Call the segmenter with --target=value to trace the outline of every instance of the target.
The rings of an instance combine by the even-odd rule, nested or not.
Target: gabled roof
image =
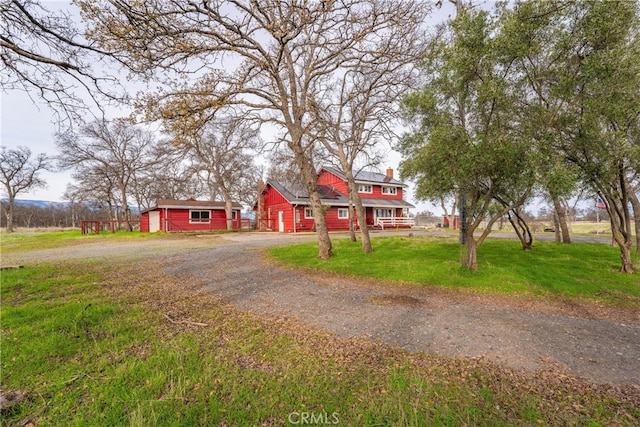
[[[365,171],[360,171],[355,174],[355,179],[357,183],[362,184],[368,184],[385,185],[403,187],[407,187],[407,185],[396,179],[381,173]],[[333,167],[323,167],[323,169],[329,172],[346,181],[346,177],[344,173],[337,168]]]
[[[156,199],[156,205],[140,212],[142,213],[161,208],[195,209],[221,210],[225,210],[225,203],[216,201],[204,201],[189,199],[191,200]],[[236,202],[233,202],[232,207],[235,209],[242,209],[242,205]]]
[[[305,186],[299,183],[283,183],[276,181],[268,181],[267,185],[270,185],[284,197],[289,203],[296,204],[309,204],[309,193]],[[317,185],[318,192],[323,203],[334,205],[343,204],[348,204],[348,198],[331,186],[323,185]]]

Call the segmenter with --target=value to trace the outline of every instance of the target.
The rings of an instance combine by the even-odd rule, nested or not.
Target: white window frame
[[[313,219],[313,211],[311,207],[306,207],[304,210],[304,218],[307,219]]]
[[[394,213],[395,209],[383,208],[379,208],[375,210],[375,214],[376,220],[379,218],[391,218],[395,216]]]
[[[382,187],[382,194],[387,195],[397,195],[397,187],[383,186]]]
[[[211,210],[199,209],[193,209],[189,210],[189,223],[192,224],[209,224],[211,221]],[[208,216],[208,218],[204,219],[201,218],[201,213],[206,212]],[[193,214],[197,212],[198,214],[198,218],[193,218]]]
[[[358,187],[358,193],[372,194],[373,192],[373,185],[371,184],[359,184]]]
[[[338,219],[348,219],[349,217],[349,212],[347,208],[339,208],[338,211]]]

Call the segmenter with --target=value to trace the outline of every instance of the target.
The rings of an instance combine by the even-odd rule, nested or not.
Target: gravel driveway
[[[272,265],[262,258],[262,248],[312,239],[316,236],[246,233],[217,237],[158,239],[83,244],[76,247],[45,250],[5,256],[2,263],[26,263],[47,260],[95,257],[108,258],[114,261],[132,256],[143,258],[151,256],[165,258],[165,272],[183,278],[192,277],[205,283],[210,290],[241,309],[271,315],[294,317],[311,326],[321,327],[343,336],[368,338],[414,351],[421,351],[449,357],[481,357],[510,367],[537,370],[551,367],[600,383],[640,385],[640,319],[626,323],[517,308],[434,291],[411,286],[392,286],[319,274],[309,274]]]

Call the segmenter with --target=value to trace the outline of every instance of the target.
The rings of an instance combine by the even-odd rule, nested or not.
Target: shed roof
[[[204,201],[191,199],[187,200],[157,199],[155,206],[150,207],[147,209],[142,211],[142,213],[163,208],[186,209],[198,209],[221,210],[225,210],[225,202],[213,201]],[[232,207],[235,209],[242,209],[242,205],[236,202],[233,202]]]

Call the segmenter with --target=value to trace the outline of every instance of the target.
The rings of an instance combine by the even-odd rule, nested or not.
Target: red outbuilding
[[[156,205],[141,212],[140,232],[155,232],[159,231],[172,232],[226,230],[228,228],[224,202],[188,200],[157,199]],[[234,229],[240,229],[242,224],[241,213],[242,205],[233,202],[232,224]]]

